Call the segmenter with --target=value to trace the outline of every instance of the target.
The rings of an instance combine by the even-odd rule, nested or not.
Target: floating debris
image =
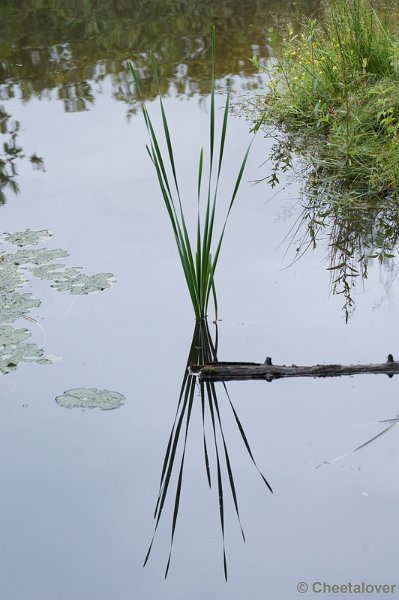
[[[49,230],[43,230],[33,231],[28,229],[22,232],[8,233],[3,234],[0,241],[5,241],[11,244],[23,247],[23,246],[36,245],[40,242],[51,238],[52,234]]]
[[[123,405],[125,398],[122,394],[114,391],[105,390],[101,390],[94,388],[76,388],[67,391],[55,398],[55,401],[61,406],[68,409],[75,408],[89,409],[98,408],[102,410],[110,410],[118,408]]]

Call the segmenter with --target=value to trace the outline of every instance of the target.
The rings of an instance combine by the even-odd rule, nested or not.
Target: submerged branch
[[[267,358],[265,363],[235,362],[221,362],[205,364],[201,366],[195,365],[190,366],[189,370],[191,374],[195,375],[202,381],[255,380],[253,379],[265,380],[270,382],[275,379],[291,377],[336,377],[346,375],[371,374],[387,374],[390,378],[395,374],[399,374],[399,361],[394,361],[391,353],[385,363],[360,365],[341,365],[337,364],[306,366],[301,366],[293,365],[289,366],[283,365],[273,365],[271,359]]]

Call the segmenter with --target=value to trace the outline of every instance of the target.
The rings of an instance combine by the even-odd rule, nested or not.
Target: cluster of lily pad
[[[35,344],[25,342],[31,335],[28,329],[24,328],[18,329],[12,324],[20,318],[33,319],[28,316],[31,310],[40,306],[41,301],[30,293],[25,293],[20,291],[31,277],[50,281],[52,287],[60,291],[68,291],[72,294],[88,294],[95,291],[101,291],[111,286],[116,281],[112,273],[104,273],[93,275],[83,274],[80,268],[72,267],[55,261],[68,256],[68,252],[62,249],[37,248],[39,243],[49,239],[53,235],[47,230],[33,231],[27,230],[22,232],[2,234],[0,242],[20,247],[15,251],[0,251],[0,372],[4,374],[16,369],[20,362],[33,362],[41,364],[48,364],[52,360],[44,355],[44,351]]]

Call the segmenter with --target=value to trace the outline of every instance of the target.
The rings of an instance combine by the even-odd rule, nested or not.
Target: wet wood
[[[190,367],[191,374],[196,375],[202,381],[256,380],[272,381],[276,379],[294,377],[334,377],[363,374],[385,374],[391,377],[395,374],[399,374],[399,361],[394,361],[392,355],[388,355],[388,359],[385,363],[375,364],[349,365],[334,364],[309,366],[285,365],[273,365],[270,357],[263,363],[220,362]]]

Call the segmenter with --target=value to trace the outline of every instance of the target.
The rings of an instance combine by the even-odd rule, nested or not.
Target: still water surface
[[[49,366],[25,365],[1,378],[1,469],[2,473],[0,575],[1,600],[89,600],[243,598],[284,600],[298,597],[297,582],[357,582],[399,584],[397,551],[398,456],[399,430],[394,429],[364,449],[321,469],[316,467],[359,446],[384,428],[378,421],[397,416],[396,378],[366,376],[336,380],[291,380],[227,384],[258,465],[274,489],[270,495],[249,458],[221,388],[219,400],[246,540],[243,544],[230,494],[226,494],[225,527],[228,582],[224,581],[217,485],[209,491],[204,464],[200,405],[195,403],[190,428],[178,519],[169,577],[163,580],[169,550],[174,498],[169,494],[149,563],[141,568],[151,537],[160,473],[194,327],[191,308],[166,215],[145,149],[146,135],[142,116],[134,113],[127,123],[128,104],[115,101],[115,74],[107,71],[101,79],[85,70],[93,100],[80,111],[76,105],[56,101],[60,91],[44,63],[48,81],[8,73],[2,78],[5,109],[21,122],[20,144],[45,157],[46,173],[36,172],[23,162],[18,169],[21,193],[0,207],[3,231],[50,228],[54,236],[47,246],[67,248],[71,263],[90,273],[114,272],[118,283],[104,292],[75,297],[51,289],[46,282],[33,282],[26,287],[42,299],[42,306],[31,314],[41,325],[28,324],[34,342],[64,359]],[[299,184],[292,184],[275,198],[265,185],[253,186],[271,143],[258,135],[228,228],[217,273],[219,301],[219,360],[263,360],[268,354],[276,364],[379,362],[396,349],[398,336],[395,286],[386,294],[377,265],[372,268],[364,289],[357,289],[356,312],[346,326],[339,297],[330,297],[325,247],[307,254],[290,269],[282,241],[298,215]],[[166,102],[184,188],[195,193],[195,172],[199,147],[206,142],[209,79],[187,76],[192,94],[178,93],[172,80]],[[232,13],[221,36],[224,59],[248,55],[252,43],[261,46],[271,9],[285,13],[291,3],[220,3]],[[157,19],[143,14],[135,52],[148,53],[152,40],[159,40],[160,62],[164,43],[173,73],[177,64],[187,64],[186,73],[195,67],[187,59],[187,39],[194,47],[200,34],[179,28],[175,3],[164,3],[169,9]],[[48,44],[74,44],[73,57],[94,65],[132,56],[128,46],[95,47],[97,54],[89,56],[86,37],[69,40],[56,7],[47,12],[59,28],[43,27],[39,58]],[[55,404],[54,397],[74,386],[116,390],[126,395],[125,406],[113,411],[66,410]],[[245,119],[231,118],[225,164],[237,166],[251,137]],[[236,88],[246,92],[258,77],[243,69],[235,73]],[[192,20],[206,41],[213,15]],[[196,68],[207,74],[209,53],[195,60]],[[27,64],[15,47],[8,54],[10,63]],[[149,91],[148,106],[158,123],[158,107]],[[23,3],[8,14],[27,16]],[[215,479],[215,456],[211,456],[212,474]],[[68,79],[73,71],[69,65],[63,75]],[[137,3],[120,3],[127,10]],[[152,27],[157,37],[145,36]],[[224,23],[222,11],[214,17]]]

